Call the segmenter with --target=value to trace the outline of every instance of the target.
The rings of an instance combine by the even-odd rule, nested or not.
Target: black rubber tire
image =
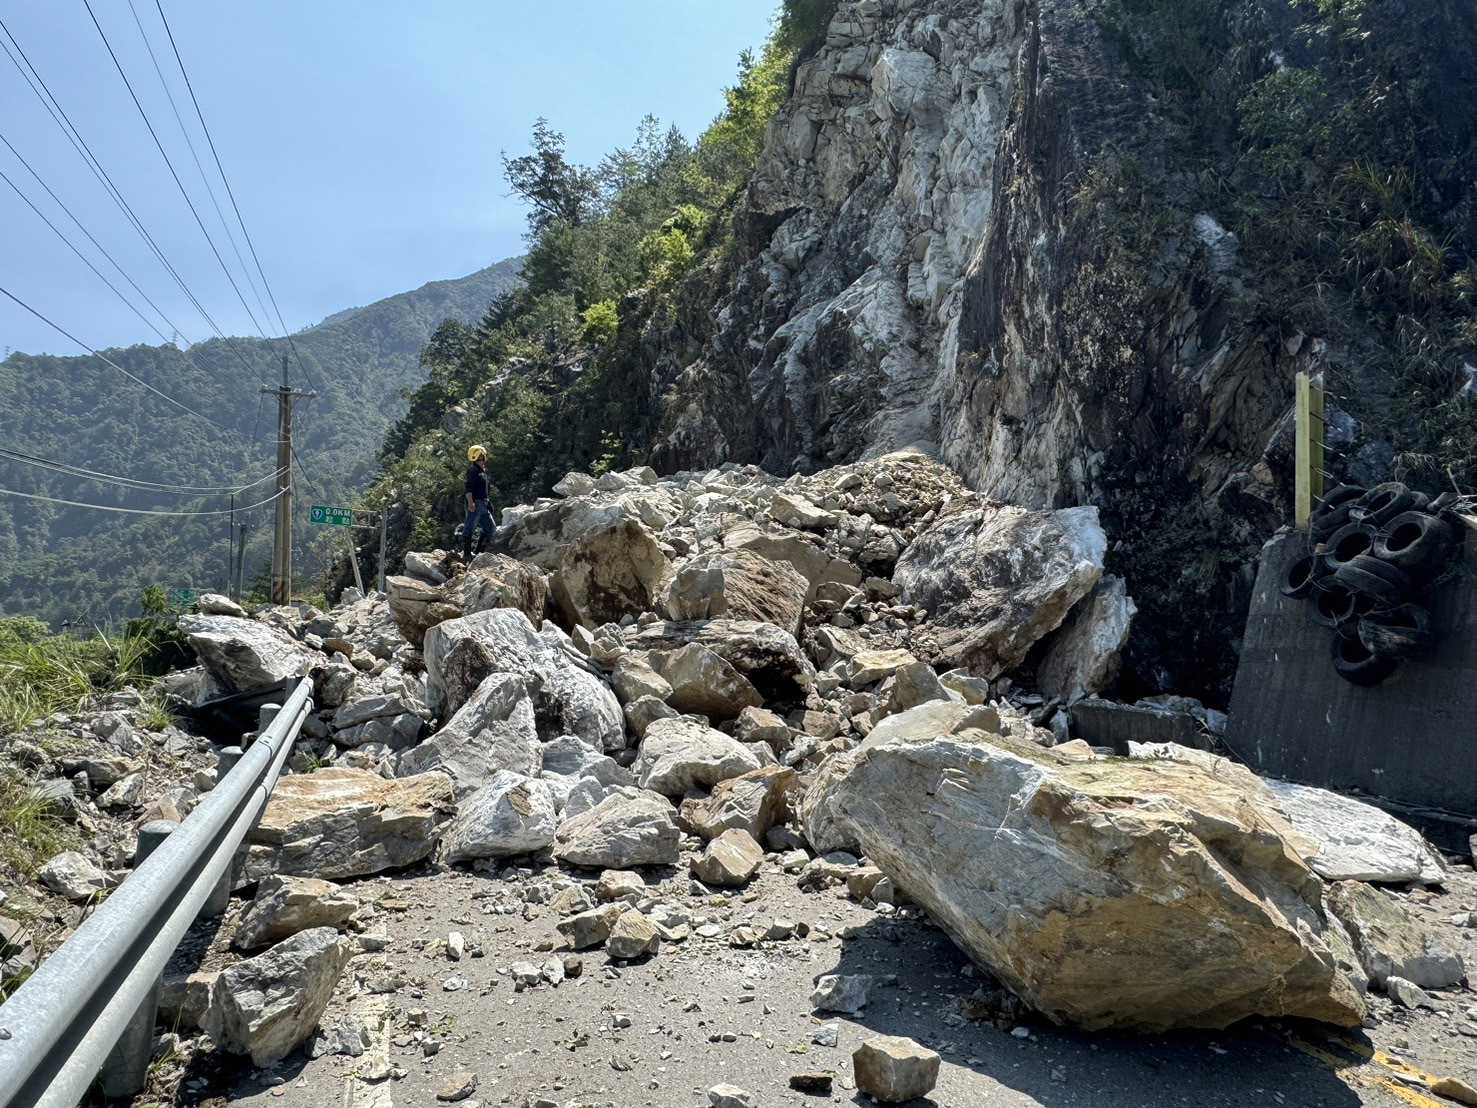
[[[1328,572],[1321,556],[1315,554],[1301,557],[1289,568],[1281,590],[1283,596],[1295,599],[1306,597],[1312,592],[1317,581],[1327,576]]]
[[[1434,640],[1429,611],[1420,605],[1406,604],[1395,608],[1367,615],[1359,621],[1358,630],[1360,641],[1368,651],[1381,658],[1401,658],[1417,656],[1430,648]]]
[[[1357,595],[1332,578],[1326,578],[1319,582],[1312,593],[1314,621],[1324,626],[1337,629],[1354,617]]]
[[[1363,497],[1368,491],[1364,486],[1353,484],[1339,484],[1324,494],[1320,499],[1319,513],[1342,505],[1352,503]]]
[[[1372,553],[1383,562],[1399,567],[1411,577],[1418,578],[1430,576],[1441,569],[1455,545],[1456,535],[1448,525],[1436,517],[1425,512],[1413,511],[1396,516],[1389,521],[1376,541]]]
[[[1331,651],[1335,671],[1349,683],[1362,687],[1371,687],[1387,679],[1399,665],[1398,659],[1377,656],[1371,653],[1358,637],[1335,634],[1333,638]]]
[[[1354,501],[1330,508],[1311,517],[1309,526],[1310,534],[1315,541],[1321,542],[1350,522]]]
[[[1459,498],[1456,493],[1449,491],[1441,494],[1429,502],[1425,509],[1429,514],[1437,515],[1455,505]]]
[[[1356,557],[1371,553],[1378,535],[1374,527],[1361,523],[1348,523],[1327,537],[1322,544],[1324,551],[1323,557],[1329,572],[1335,572]]]
[[[1397,604],[1406,598],[1412,588],[1410,578],[1399,568],[1380,561],[1370,555],[1358,555],[1348,563],[1340,567],[1334,575],[1334,580],[1350,592],[1365,594],[1387,604]]]
[[[1362,522],[1378,527],[1403,512],[1424,508],[1428,498],[1423,494],[1410,490],[1402,483],[1392,481],[1373,487],[1351,507],[1349,519],[1354,522]]]

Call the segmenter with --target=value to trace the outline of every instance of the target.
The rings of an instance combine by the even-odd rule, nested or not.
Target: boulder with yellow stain
[[[1351,953],[1340,929],[1327,925],[1321,909],[1322,884],[1294,847],[1292,833],[1259,790],[1238,776],[1219,777],[1191,764],[1113,759],[1079,762],[1020,741],[973,730],[954,735],[891,741],[858,751],[848,772],[818,781],[827,810],[840,815],[869,859],[935,918],[974,959],[994,972],[1034,1008],[1055,1022],[1093,1029],[1119,1028],[1155,1032],[1177,1027],[1221,1028],[1248,1017],[1298,1017],[1357,1027],[1365,1011],[1361,996],[1337,963]]]

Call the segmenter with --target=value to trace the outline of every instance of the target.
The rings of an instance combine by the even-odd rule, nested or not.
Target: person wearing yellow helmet
[[[469,465],[465,480],[465,494],[467,514],[463,529],[463,561],[470,561],[472,554],[473,531],[480,528],[478,552],[485,550],[491,537],[494,524],[489,510],[490,488],[486,473],[487,463],[487,450],[482,444],[475,444],[467,450]]]

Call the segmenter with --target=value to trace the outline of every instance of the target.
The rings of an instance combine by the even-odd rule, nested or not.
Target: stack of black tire
[[[1404,659],[1414,657],[1429,649],[1434,638],[1428,598],[1433,581],[1442,573],[1459,544],[1459,523],[1443,516],[1457,498],[1449,493],[1433,499],[1396,481],[1369,488],[1344,483],[1328,491],[1310,522],[1311,553],[1292,564],[1281,592],[1287,597],[1306,598],[1313,607],[1313,619],[1333,630],[1331,649],[1334,668],[1343,678],[1358,686],[1374,686],[1389,677]]]

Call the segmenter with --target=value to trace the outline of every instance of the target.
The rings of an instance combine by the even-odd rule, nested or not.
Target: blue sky
[[[762,44],[777,0],[553,0],[517,4],[487,0],[358,0],[164,1],[164,8],[273,289],[291,329],[434,279],[459,276],[522,250],[523,209],[505,194],[499,151],[522,152],[533,120],[542,115],[568,136],[571,155],[586,162],[629,140],[648,111],[694,135],[718,113],[740,49]],[[0,6],[6,25],[169,260],[227,335],[255,332],[190,214],[80,0],[15,0]],[[0,54],[0,134],[7,138],[190,341],[209,337],[211,331],[97,182],[5,55]],[[0,283],[96,348],[159,340],[0,180]],[[255,306],[192,162],[125,0],[90,0],[93,9],[248,302]],[[78,348],[0,297],[0,345],[30,352],[79,353]],[[0,166],[149,316],[153,315],[2,144]],[[208,170],[211,165],[152,0],[133,0]]]

